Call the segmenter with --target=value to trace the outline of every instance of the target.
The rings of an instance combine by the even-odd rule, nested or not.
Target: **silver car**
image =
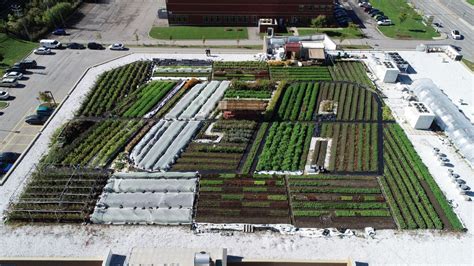
[[[7,100],[9,97],[10,96],[8,92],[6,91],[0,91],[0,100]]]
[[[43,47],[40,47],[34,50],[35,55],[36,54],[41,55],[48,55],[52,53],[51,50],[51,49]]]
[[[13,71],[14,72],[9,72],[3,75],[3,78],[12,78],[21,79],[23,78],[23,74],[19,72]]]

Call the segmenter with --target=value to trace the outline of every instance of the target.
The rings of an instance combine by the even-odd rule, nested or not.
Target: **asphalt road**
[[[434,22],[440,23],[443,27],[438,29],[442,32],[446,33],[449,37],[445,42],[462,48],[461,52],[467,59],[474,60],[474,8],[465,3],[461,0],[410,0],[418,9],[422,10],[425,15],[434,15]],[[455,29],[458,29],[465,39],[459,40],[453,40],[450,35],[450,32]]]
[[[62,101],[87,69],[94,65],[99,64],[130,53],[148,53],[171,54],[179,53],[200,54],[204,54],[204,49],[158,48],[149,48],[141,47],[139,48],[132,48],[128,51],[116,51],[104,50],[100,51],[88,50],[55,50],[56,54],[52,55],[30,55],[29,58],[36,60],[39,67],[36,69],[31,69],[24,80],[20,81],[21,86],[14,88],[0,88],[9,91],[12,97],[9,101],[10,105],[5,109],[2,110],[3,115],[0,115],[0,152],[6,151],[21,152],[27,147],[41,128],[41,126],[31,126],[24,122],[24,118],[33,113],[40,102],[37,98],[40,91],[48,90],[52,92],[55,99],[58,102]],[[234,49],[212,49],[213,54],[225,53],[254,54],[258,52],[254,50]]]

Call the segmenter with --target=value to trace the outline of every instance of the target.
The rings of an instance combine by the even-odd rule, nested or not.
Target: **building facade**
[[[166,0],[169,25],[196,25],[203,26],[208,25],[231,26],[257,26],[259,18],[268,18],[277,19],[279,26],[296,25],[308,25],[312,19],[319,15],[332,16],[334,7],[333,0],[231,0]]]

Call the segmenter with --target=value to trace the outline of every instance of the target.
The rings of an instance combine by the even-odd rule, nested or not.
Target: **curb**
[[[9,171],[7,173],[0,181],[0,186],[3,186],[8,179],[13,173],[17,167],[23,160],[26,155],[31,149],[37,141],[42,134],[44,130],[59,111],[67,100],[77,87],[78,85],[83,79],[88,72],[93,68],[110,62],[130,55],[134,53],[128,53],[120,56],[91,66],[86,69],[71,89],[63,100],[62,100],[60,104],[42,127],[35,137],[21,154],[20,156]]]

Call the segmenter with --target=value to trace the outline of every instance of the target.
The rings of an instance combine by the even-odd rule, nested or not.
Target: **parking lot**
[[[56,101],[59,102],[63,99],[88,67],[125,54],[120,52],[106,51],[76,50],[55,50],[55,55],[30,55],[29,58],[36,60],[38,64],[37,69],[29,69],[24,77],[16,88],[0,88],[10,93],[9,106],[1,111],[0,120],[0,152],[6,151],[21,152],[25,149],[42,126],[32,126],[24,122],[25,117],[34,113],[36,108],[41,103],[37,98],[40,91],[51,91]]]
[[[65,43],[73,41],[86,43],[92,41],[107,43],[131,41],[137,41],[137,37],[141,41],[150,39],[148,34],[156,19],[158,9],[165,7],[165,0],[142,0],[138,1],[116,0],[109,0],[98,3],[83,3],[80,8],[76,18],[72,19],[79,21],[69,29],[67,29],[69,35],[60,37],[54,37]]]

